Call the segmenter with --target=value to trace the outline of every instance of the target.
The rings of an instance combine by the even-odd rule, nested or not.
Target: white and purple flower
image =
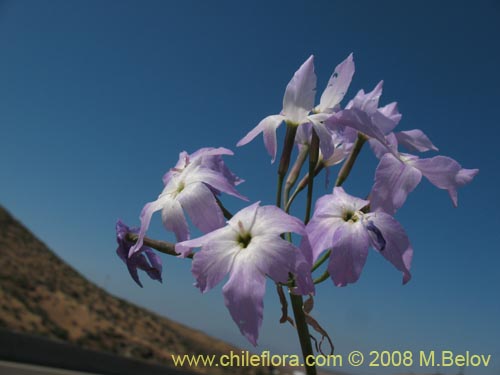
[[[227,225],[201,237],[176,244],[176,251],[180,252],[186,248],[201,247],[201,251],[196,253],[193,260],[192,272],[196,280],[196,285],[202,292],[206,292],[214,287],[229,273],[229,279],[223,287],[224,302],[241,333],[255,346],[263,315],[263,298],[265,291],[266,275],[276,282],[287,283],[289,279],[289,273],[299,274],[296,281],[300,293],[306,294],[314,292],[314,286],[309,272],[304,273],[304,265],[308,265],[299,249],[279,236],[283,233],[290,232],[305,234],[304,224],[298,219],[287,214],[276,206],[260,206],[258,202],[239,211],[228,221]]]
[[[203,232],[207,233],[223,226],[225,222],[223,213],[216,200],[214,195],[223,192],[241,199],[247,200],[235,190],[235,185],[242,181],[229,171],[219,156],[233,154],[229,150],[222,148],[217,149],[205,148],[189,156],[186,152],[181,153],[180,160],[174,168],[163,177],[165,186],[158,199],[145,205],[140,215],[141,225],[137,242],[130,250],[130,256],[141,247],[153,213],[161,210],[164,227],[174,233],[178,242],[189,239],[189,230],[184,211],[188,213],[193,224]],[[186,250],[181,252],[183,256],[187,255]]]
[[[326,195],[318,199],[312,219],[307,225],[306,230],[312,251],[312,261],[316,261],[325,250],[331,249],[331,253],[328,266],[329,274],[336,286],[345,286],[358,280],[367,258],[369,247],[373,248],[403,273],[403,284],[407,283],[411,279],[410,268],[413,251],[407,236],[401,225],[390,215],[383,212],[366,213],[361,210],[371,202],[346,194],[342,187],[335,187],[332,194]]]
[[[325,159],[331,158],[335,148],[330,130],[324,125],[324,121],[333,113],[339,109],[339,104],[342,100],[351,82],[355,70],[352,53],[344,61],[337,66],[320,98],[320,103],[314,108],[317,78],[314,69],[314,57],[311,55],[296,72],[286,88],[283,100],[283,108],[280,114],[272,115],[265,118],[243,138],[238,142],[237,146],[245,145],[254,139],[258,134],[263,133],[265,146],[273,161],[275,160],[277,147],[276,130],[283,121],[291,126],[299,126],[310,123],[319,137],[321,151]]]

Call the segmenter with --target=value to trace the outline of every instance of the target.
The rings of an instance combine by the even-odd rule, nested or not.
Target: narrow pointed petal
[[[375,182],[370,195],[371,211],[381,210],[392,215],[404,204],[410,192],[414,190],[421,180],[422,175],[419,170],[397,159],[391,154],[387,153],[381,159],[375,173]]]
[[[384,134],[377,126],[369,115],[365,112],[355,108],[343,110],[329,117],[325,122],[333,131],[339,127],[345,126],[353,128],[371,138],[378,140],[384,146],[388,147]]]
[[[355,283],[359,278],[367,258],[370,242],[370,238],[360,221],[355,223],[345,222],[335,231],[333,238],[333,244],[330,259],[328,266],[328,270],[333,281],[336,286],[345,286],[351,283]]]
[[[265,146],[273,161],[275,160],[277,148],[277,143],[276,130],[283,121],[285,116],[279,115],[272,115],[265,118],[253,129],[244,137],[237,143],[237,147],[245,145],[254,139],[258,135],[263,132]]]
[[[457,189],[471,181],[479,171],[478,169],[463,169],[460,164],[453,159],[443,156],[438,156],[428,159],[419,159],[412,162],[412,165],[416,168],[418,168],[427,179],[438,188],[448,190],[452,202],[455,207],[458,205]]]
[[[178,200],[187,212],[193,224],[204,233],[206,233],[222,227],[225,225],[225,220],[221,209],[217,203],[211,190],[204,183],[196,183],[186,186],[178,196]]]
[[[236,237],[236,232],[229,226],[225,226],[225,227],[215,230],[204,235],[196,238],[180,242],[176,244],[175,249],[177,253],[181,253],[184,248],[195,248],[204,246],[212,241],[234,241]]]
[[[162,263],[161,259],[157,253],[151,249],[147,248],[144,252],[144,253],[148,260],[151,266],[150,267],[146,272],[151,279],[156,280],[162,282],[162,276],[161,278],[162,270]]]
[[[319,111],[324,112],[334,109],[343,99],[350,85],[355,69],[352,52],[348,57],[335,68],[334,72],[330,78],[326,88],[325,88],[320,99],[320,103],[318,107]]]
[[[234,321],[238,326],[242,334],[255,346],[257,345],[258,333],[262,324],[263,312],[263,299],[265,292],[265,276],[253,267],[249,267],[243,262],[236,259],[233,264],[230,278],[223,288],[223,292],[225,303]]]
[[[406,233],[401,225],[391,216],[382,212],[368,214],[367,217],[380,231],[386,243],[384,249],[378,252],[398,269],[403,273],[403,284],[406,284],[411,278],[410,270],[413,251]]]
[[[173,175],[177,174],[189,164],[189,162],[196,161],[196,159],[201,158],[202,160],[201,165],[207,166],[210,169],[219,170],[218,166],[214,165],[214,161],[215,157],[219,157],[223,155],[235,155],[232,151],[226,148],[222,147],[215,148],[213,147],[206,147],[198,150],[189,155],[186,151],[181,152],[177,163],[175,167],[168,171],[163,177],[163,181],[164,185],[167,185]]]
[[[392,102],[383,107],[378,108],[378,111],[393,121],[394,125],[392,128],[386,129],[380,129],[385,133],[383,134],[387,134],[392,131],[395,126],[399,123],[402,117],[402,116],[397,107],[397,102]]]
[[[143,241],[146,232],[149,227],[152,215],[156,212],[160,210],[167,204],[168,204],[169,198],[165,196],[159,198],[156,201],[147,203],[143,208],[141,212],[140,217],[141,225],[138,234],[138,239],[135,245],[131,247],[129,253],[129,257],[133,254],[139,251],[143,245]],[[187,223],[186,225],[186,231],[187,229]]]
[[[311,55],[296,72],[291,80],[288,84],[285,93],[283,101],[283,107],[282,114],[286,116],[287,120],[296,123],[297,125],[301,124],[309,113],[313,108],[316,90],[316,83],[317,79],[314,70],[314,57]]]
[[[199,288],[202,293],[204,293],[211,289],[221,281],[230,271],[234,261],[235,256],[241,249],[239,245],[234,241],[229,241],[214,241],[207,244],[203,247],[203,250],[195,254],[192,265],[192,273],[196,280],[195,286]]]
[[[323,114],[318,114],[309,116],[309,118],[315,131],[318,136],[320,143],[320,149],[324,159],[328,159],[333,155],[335,148],[334,138],[331,130],[329,130],[323,122],[324,122],[329,115]]]
[[[217,190],[236,197],[243,200],[248,200],[246,197],[242,196],[228,180],[220,173],[209,169],[204,167],[198,166],[195,171],[186,176],[185,185],[189,186],[189,185],[197,183],[204,183],[212,187]]]
[[[418,129],[415,129],[407,131],[403,131],[395,133],[398,143],[404,147],[408,150],[412,152],[424,152],[432,150],[434,151],[438,151],[438,149],[422,131]]]
[[[382,94],[383,82],[384,81],[380,81],[371,92],[365,93],[361,89],[349,105],[355,108],[359,109],[369,114],[372,114],[376,112],[378,107],[380,98]]]
[[[139,278],[137,266],[131,263],[127,262],[126,265],[130,275],[134,281],[139,287],[143,288],[143,285]]]
[[[173,199],[169,199],[164,202],[162,213],[162,219],[164,227],[168,230],[174,232],[177,242],[180,242],[189,239],[189,231],[187,222],[183,212],[181,204],[177,201]]]

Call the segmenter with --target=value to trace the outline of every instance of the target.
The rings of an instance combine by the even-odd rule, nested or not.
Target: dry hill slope
[[[34,334],[74,343],[85,348],[109,352],[123,356],[154,361],[171,365],[170,354],[221,354],[238,349],[208,336],[200,332],[174,322],[111,295],[87,280],[53,253],[27,229],[0,206],[0,327],[19,332]],[[258,369],[225,369],[224,373],[256,373]],[[198,371],[215,373],[220,372],[221,368],[205,369],[201,367]]]

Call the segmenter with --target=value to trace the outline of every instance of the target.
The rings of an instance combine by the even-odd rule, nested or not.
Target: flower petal
[[[376,122],[373,121],[372,117],[378,118],[383,114],[370,116],[365,112],[355,108],[351,109],[345,109],[329,117],[325,122],[332,130],[345,126],[353,128],[371,138],[378,140],[383,145],[388,146],[388,145],[383,132],[378,128]]]
[[[402,117],[402,116],[397,107],[397,102],[392,102],[383,107],[378,108],[378,111],[388,118],[393,122],[393,126],[389,128],[384,129],[380,129],[385,133],[383,134],[387,134],[393,130],[395,126],[399,123]]]
[[[185,248],[193,248],[202,247],[212,241],[228,241],[235,240],[237,233],[234,229],[229,226],[223,227],[196,238],[180,242],[176,244],[175,249],[176,252],[179,253]]]
[[[207,233],[224,226],[225,222],[223,214],[221,209],[217,203],[211,190],[204,183],[192,183],[194,184],[187,185],[179,194],[177,198],[181,205],[187,212],[193,224],[204,233]]]
[[[282,114],[286,116],[286,119],[298,125],[302,123],[306,117],[313,108],[316,90],[316,83],[317,79],[314,70],[314,56],[311,55],[301,66],[296,72],[291,80],[288,84],[283,99],[283,107]]]
[[[297,255],[299,251],[294,245],[278,236],[274,235],[265,235],[263,236],[257,236],[253,238],[247,248],[241,250],[240,256],[246,257],[245,262],[254,264],[261,272],[268,275],[276,282],[286,283],[288,280],[288,274],[294,270]]]
[[[380,98],[382,94],[383,82],[384,81],[380,81],[370,93],[366,93],[362,90],[359,91],[351,102],[349,102],[346,108],[355,108],[365,112],[370,115],[376,112],[378,107]]]
[[[244,137],[237,143],[237,147],[245,145],[251,141],[259,134],[262,132],[264,133],[264,142],[267,150],[271,157],[273,162],[274,162],[276,155],[277,147],[277,143],[276,130],[284,119],[284,116],[280,115],[272,115],[265,118],[253,129]]]
[[[403,284],[405,284],[411,279],[410,268],[413,254],[413,250],[411,246],[408,238],[402,226],[391,216],[382,212],[375,213],[370,213],[366,215],[380,231],[386,243],[384,250],[378,252],[403,273]]]
[[[196,280],[195,286],[199,288],[201,292],[205,293],[219,283],[230,271],[236,255],[241,249],[237,242],[233,240],[226,240],[222,241],[212,241],[203,246],[202,250],[194,255],[192,266],[192,273]]]
[[[425,159],[419,159],[412,162],[412,165],[416,168],[418,168],[427,179],[438,188],[448,190],[452,202],[455,207],[458,205],[457,189],[471,181],[479,171],[478,169],[463,169],[460,164],[453,159],[443,156],[436,156],[436,157]]]
[[[415,129],[407,131],[403,131],[395,133],[398,143],[405,147],[407,149],[412,152],[425,152],[431,150],[438,151],[437,147],[433,145],[429,138],[419,129]]]
[[[328,266],[328,270],[333,281],[336,286],[346,286],[347,284],[356,282],[359,278],[367,258],[370,241],[369,235],[360,221],[354,223],[348,222],[344,222],[335,232],[333,239],[333,244],[330,259]]]
[[[303,222],[297,218],[286,213],[281,209],[275,206],[269,205],[258,207],[255,219],[255,222],[252,227],[252,234],[257,235],[263,234],[270,235],[272,234],[277,235],[288,232],[293,232],[299,234],[305,234],[305,228]]]
[[[307,225],[306,229],[312,251],[312,264],[316,261],[325,250],[331,248],[333,244],[333,236],[335,232],[344,221],[339,217],[319,217],[314,215]]]
[[[242,334],[256,347],[259,331],[262,324],[263,312],[263,299],[265,292],[265,276],[254,267],[250,267],[238,258],[236,258],[233,264],[229,281],[222,287],[225,303],[234,321],[238,326]]]
[[[334,72],[330,78],[326,88],[325,88],[320,99],[320,103],[316,110],[323,112],[330,110],[333,110],[343,99],[348,89],[355,71],[355,67],[353,59],[353,54],[351,53],[348,57],[335,68]]]
[[[304,255],[305,249],[307,246],[311,247],[308,243],[307,236],[303,236],[300,247],[300,250],[296,258],[293,272],[292,272],[295,276],[295,287],[290,291],[294,294],[301,295],[307,295],[315,293],[315,286],[312,278],[311,271],[311,266],[312,264],[306,255]]]
[[[168,230],[174,232],[177,242],[183,241],[189,239],[189,231],[188,226],[181,204],[177,200],[171,199],[167,199],[163,205],[162,214],[162,219],[164,227]]]
[[[137,241],[135,245],[131,247],[128,255],[129,257],[134,253],[138,252],[142,246],[144,237],[147,230],[149,226],[153,213],[158,211],[165,207],[170,199],[168,196],[160,196],[156,201],[150,202],[145,205],[142,210],[140,216],[141,225],[138,233],[138,237]],[[187,230],[187,223],[186,225],[186,232]]]
[[[235,188],[227,179],[224,175],[218,172],[209,169],[200,165],[194,169],[190,170],[190,173],[187,173],[184,183],[187,186],[197,183],[204,183],[217,190],[234,196],[243,200],[249,200],[240,194]]]
[[[333,155],[335,148],[334,137],[331,130],[327,128],[324,122],[328,116],[324,114],[316,114],[308,117],[311,121],[313,127],[319,139],[319,146],[322,154],[325,159],[329,159]]]
[[[404,204],[409,193],[414,190],[421,180],[422,175],[418,169],[398,160],[391,154],[387,153],[381,159],[375,173],[375,182],[370,195],[371,209],[373,211],[381,210],[392,215]]]

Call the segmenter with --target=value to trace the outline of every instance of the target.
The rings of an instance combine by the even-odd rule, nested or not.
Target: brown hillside
[[[19,222],[0,206],[0,327],[19,332],[34,334],[70,342],[89,349],[109,352],[123,356],[152,361],[172,365],[169,354],[226,354],[231,350],[240,350],[208,336],[200,332],[174,322],[109,294],[89,281],[60,259]],[[227,369],[223,373],[257,373],[258,369],[241,368]],[[222,367],[192,369],[200,372],[221,373]]]

